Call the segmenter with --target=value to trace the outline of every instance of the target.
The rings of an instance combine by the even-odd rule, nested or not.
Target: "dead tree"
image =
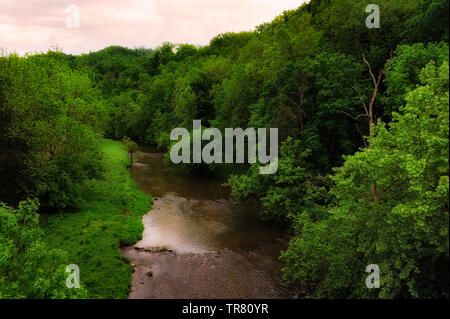
[[[367,104],[366,98],[359,90],[356,85],[352,86],[358,95],[362,105],[364,109],[364,113],[354,117],[345,112],[344,113],[349,116],[356,120],[362,117],[366,117],[368,119],[369,133],[369,139],[368,144],[364,141],[366,147],[370,149],[372,145],[373,130],[376,123],[374,108],[375,101],[378,94],[382,78],[387,68],[390,64],[393,58],[392,50],[389,59],[383,68],[379,71],[377,77],[373,72],[372,68],[370,64],[367,60],[364,53],[362,55],[363,60],[368,67],[368,70],[373,83],[373,87],[372,96]],[[377,190],[376,185],[372,185],[372,194],[375,202],[378,203],[379,202],[379,198]]]

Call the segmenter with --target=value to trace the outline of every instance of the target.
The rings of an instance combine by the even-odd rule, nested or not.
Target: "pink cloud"
[[[44,51],[56,45],[68,53],[80,53],[98,50],[110,45],[121,45],[131,47],[156,47],[164,42],[185,43],[204,45],[213,37],[220,33],[253,30],[255,26],[269,21],[286,10],[293,9],[301,5],[306,0],[125,0],[75,0],[61,1],[39,0],[1,0],[0,5],[0,48],[4,48],[22,53],[27,52]],[[80,9],[80,29],[70,29],[66,28],[66,6],[73,3]]]

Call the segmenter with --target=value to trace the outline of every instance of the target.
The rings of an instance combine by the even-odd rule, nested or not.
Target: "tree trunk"
[[[374,111],[374,104],[376,99],[383,74],[385,73],[386,67],[382,68],[376,78],[373,72],[370,64],[363,53],[363,60],[368,65],[369,73],[372,79],[374,88],[372,97],[369,103],[368,110],[363,100],[362,95],[357,91],[360,96],[360,98],[366,111],[366,115],[369,121],[369,141],[368,148],[370,149],[372,146],[373,129],[376,122]],[[379,198],[376,186],[374,183],[371,188],[372,195],[375,203],[379,204]],[[392,51],[391,56],[387,63],[388,66],[393,58]]]

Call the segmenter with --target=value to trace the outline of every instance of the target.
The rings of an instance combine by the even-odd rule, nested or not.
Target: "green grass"
[[[148,195],[138,190],[134,181],[126,169],[129,159],[128,154],[121,143],[105,139],[102,144],[103,158],[105,170],[104,179],[89,181],[84,188],[77,211],[55,215],[49,215],[47,220],[42,226],[45,232],[45,241],[53,248],[59,248],[65,250],[69,255],[71,263],[76,264],[80,267],[80,283],[88,290],[90,298],[127,298],[131,281],[132,268],[127,259],[121,256],[120,246],[131,245],[140,240],[143,232],[142,215],[149,211],[152,200]]]

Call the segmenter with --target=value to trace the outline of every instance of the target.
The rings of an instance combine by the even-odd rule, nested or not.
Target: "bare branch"
[[[355,123],[356,128],[358,132],[361,136],[364,144],[367,149],[368,147],[368,146],[366,142],[366,140],[361,132],[359,127],[358,124],[359,123]]]
[[[377,82],[375,77],[372,71],[372,69],[369,62],[367,60],[364,53],[362,53],[362,56],[364,61],[367,65],[369,69],[369,72],[373,81],[375,87],[376,85],[377,87]]]
[[[378,78],[377,85],[378,86],[381,80],[382,76],[385,72],[386,70],[390,65],[394,57],[393,58],[393,53],[391,49],[390,53],[390,57],[386,64],[385,63],[385,67],[380,71]]]
[[[364,97],[360,92],[356,86],[352,86],[352,87],[357,93],[364,108],[367,116],[368,114],[369,116],[368,108],[367,110],[367,106],[364,100]]]
[[[368,115],[366,114],[359,114],[359,115],[355,117],[351,115],[346,112],[341,110],[341,112],[353,119],[356,120],[357,120],[362,117],[368,117]]]

